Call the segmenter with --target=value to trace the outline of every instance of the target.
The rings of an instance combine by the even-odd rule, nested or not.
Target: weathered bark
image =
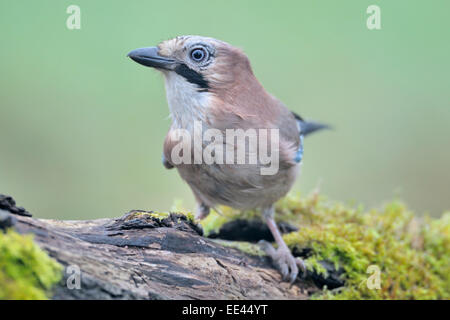
[[[105,219],[82,221],[68,221],[44,220],[16,215],[15,229],[21,233],[34,233],[37,244],[64,266],[77,265],[81,271],[81,289],[68,289],[66,285],[67,278],[71,274],[66,274],[60,285],[54,289],[53,299],[307,299],[307,290],[315,287],[301,280],[292,286],[282,282],[279,274],[271,265],[267,258],[247,255],[235,249],[225,247],[201,235],[201,229],[182,215],[173,214],[162,220],[146,215],[140,215],[132,212],[117,219]]]

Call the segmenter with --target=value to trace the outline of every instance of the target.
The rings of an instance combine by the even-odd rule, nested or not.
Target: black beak
[[[150,67],[156,68],[160,69],[173,70],[175,64],[175,60],[169,58],[163,57],[158,54],[159,49],[156,47],[149,47],[147,48],[142,48],[136,49],[128,53],[128,58],[129,57],[136,62],[145,66]]]

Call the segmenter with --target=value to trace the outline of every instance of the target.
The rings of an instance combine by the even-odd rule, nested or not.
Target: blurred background
[[[0,193],[11,195],[38,218],[80,219],[118,216],[131,209],[169,210],[177,198],[188,208],[194,209],[193,195],[174,170],[166,171],[161,164],[162,143],[170,123],[162,76],[153,70],[134,63],[125,56],[131,49],[153,45],[178,35],[196,34],[214,37],[243,48],[250,58],[255,73],[266,89],[303,117],[332,124],[337,130],[314,135],[306,140],[303,173],[294,188],[306,194],[319,185],[322,193],[335,200],[378,206],[394,197],[402,199],[416,212],[437,215],[450,208],[450,38],[449,1],[332,0],[268,2],[254,1],[123,1],[55,0],[25,1],[1,0],[0,5]],[[66,28],[67,6],[75,4],[81,8],[81,30],[70,30]],[[377,4],[381,9],[381,30],[367,30],[367,6]]]

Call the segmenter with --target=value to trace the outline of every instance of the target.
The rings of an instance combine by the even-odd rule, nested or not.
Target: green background
[[[449,84],[450,64],[450,1],[364,0],[342,1],[169,1],[26,1],[0,0],[0,193],[10,194],[38,217],[73,219],[118,216],[131,209],[169,210],[175,199],[181,199],[186,207],[193,208],[194,201],[189,189],[174,170],[166,171],[161,164],[162,143],[169,125],[168,112],[162,76],[133,62],[125,56],[132,49],[155,44],[178,35],[196,34],[214,37],[243,48],[250,58],[255,73],[266,89],[303,117],[333,124],[335,131],[317,134],[307,139],[302,174],[294,188],[307,194],[319,184],[321,192],[336,200],[376,205],[395,196],[403,199],[416,211],[437,215],[450,208],[450,88]],[[371,31],[366,28],[366,9],[371,3],[381,6],[382,30]],[[68,30],[66,9],[71,3],[81,7],[81,30]]]

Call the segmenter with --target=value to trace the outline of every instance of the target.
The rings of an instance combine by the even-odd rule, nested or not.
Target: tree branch
[[[236,249],[225,247],[209,239],[202,237],[200,228],[183,215],[173,213],[163,219],[149,212],[145,213],[133,211],[120,218],[78,221],[41,220],[23,216],[16,216],[15,229],[21,233],[34,233],[37,244],[65,267],[75,265],[81,270],[81,289],[70,289],[65,285],[70,274],[66,274],[60,285],[54,288],[53,299],[303,299],[307,298],[306,290],[311,289],[312,284],[304,283],[290,287],[288,283],[281,283],[280,275],[271,265],[267,258],[247,255]]]

